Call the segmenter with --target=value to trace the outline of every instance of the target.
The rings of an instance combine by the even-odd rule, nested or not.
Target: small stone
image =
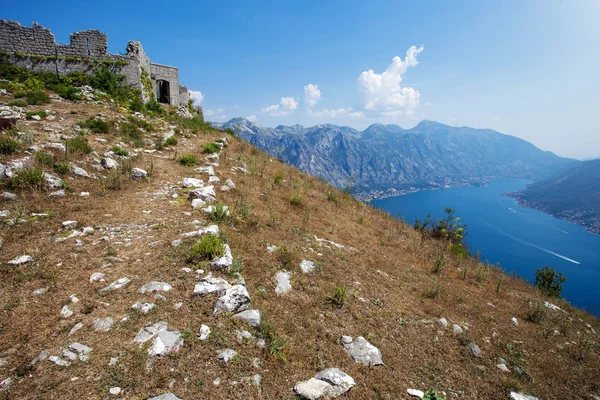
[[[117,167],[118,165],[118,163],[114,160],[111,158],[110,158],[106,157],[108,158],[103,158],[101,161],[101,166],[106,169],[112,169]]]
[[[510,373],[510,371],[504,363],[501,363],[496,365],[498,369],[499,369],[504,372],[509,373]]]
[[[49,287],[47,287],[43,288],[35,289],[32,293],[32,295],[36,296],[41,295],[45,293],[49,290]]]
[[[104,282],[105,274],[101,272],[95,272],[90,276],[89,281],[90,283],[97,282]]]
[[[210,176],[214,175],[215,174],[214,169],[212,166],[209,166],[205,167],[199,167],[195,169],[196,172],[208,174]]]
[[[237,352],[235,350],[231,349],[226,349],[218,354],[218,359],[225,362],[225,363],[229,363],[230,360],[237,355]]]
[[[259,310],[246,310],[234,315],[232,318],[235,319],[239,319],[244,321],[248,323],[250,326],[255,327],[259,326],[261,321],[261,317],[260,312]]]
[[[233,181],[230,179],[228,179],[225,181],[225,185],[231,189],[235,189],[235,185]]]
[[[256,343],[256,346],[261,349],[264,349],[266,345],[266,341],[263,339],[258,339]]]
[[[341,340],[342,344],[348,344],[352,343],[353,339],[351,336],[342,335]]]
[[[463,333],[463,329],[459,326],[455,324],[453,324],[452,329],[452,331],[454,335],[458,335]]]
[[[112,395],[119,395],[121,392],[121,388],[119,387],[113,387],[109,389],[109,393]]]
[[[101,290],[101,292],[109,292],[123,287],[127,285],[131,282],[129,278],[125,277],[124,278],[120,278],[112,283],[108,286]]]
[[[475,343],[471,342],[467,344],[467,347],[475,357],[481,357],[481,351],[480,349]]]
[[[173,247],[177,247],[181,245],[184,242],[180,239],[176,239],[172,241],[171,244]]]
[[[275,275],[276,287],[275,291],[277,295],[285,294],[289,292],[292,288],[290,283],[290,279],[291,275],[288,271],[278,271]]]
[[[53,197],[64,197],[65,195],[65,190],[63,189],[59,190],[57,190],[50,193],[49,194],[48,196]]]
[[[73,315],[73,313],[66,304],[62,309],[60,313],[60,317],[63,318],[68,318]]]
[[[93,324],[95,331],[100,332],[108,332],[112,327],[114,323],[112,318],[111,317],[108,317],[104,318],[95,320]]]
[[[82,168],[75,166],[71,166],[71,171],[72,171],[74,175],[82,177],[89,177],[89,174]]]
[[[219,314],[223,312],[228,312],[235,313],[247,310],[250,305],[250,298],[246,287],[241,285],[235,285],[225,291],[225,292],[216,302],[213,309],[213,314]]]
[[[354,340],[350,343],[344,344],[344,348],[357,363],[369,366],[383,365],[383,363],[380,350],[376,347],[370,343],[363,337],[359,336]]]
[[[511,392],[510,395],[510,399],[513,400],[538,400],[537,397],[532,396],[521,393],[513,392]]]
[[[184,178],[183,181],[183,187],[186,188],[200,188],[204,186],[204,184],[202,180],[195,178]]]
[[[138,292],[142,294],[144,294],[148,292],[151,293],[162,291],[168,292],[172,290],[172,286],[168,283],[164,282],[153,281],[143,285],[139,290]]]
[[[199,199],[193,199],[191,203],[192,208],[195,209],[203,208],[206,204],[207,203],[203,200]]]
[[[243,343],[251,340],[255,338],[254,337],[250,332],[246,330],[241,330],[243,331],[236,330],[235,332],[236,338],[239,343]]]
[[[202,200],[207,203],[210,203],[216,201],[216,194],[213,186],[208,186],[200,188],[191,191],[189,194],[190,199],[198,199]]]
[[[48,357],[48,360],[56,364],[56,365],[65,367],[70,365],[70,363],[57,356],[53,356],[53,355]]]
[[[28,263],[33,261],[33,258],[29,255],[21,255],[12,260],[7,263],[10,265],[16,265],[16,266]]]
[[[211,332],[210,328],[206,325],[201,325],[201,326],[198,334],[199,340],[203,341],[207,340]]]
[[[146,314],[152,310],[157,307],[156,304],[152,303],[143,303],[137,302],[133,304],[131,308],[138,310],[144,314]]]
[[[216,184],[220,183],[220,178],[219,178],[216,176],[210,176],[208,180],[208,183],[211,184]]]
[[[139,168],[132,168],[131,173],[132,180],[133,179],[142,179],[147,177],[147,171],[144,170]]]
[[[8,391],[10,388],[12,384],[12,379],[13,378],[9,377],[0,382],[0,392],[3,391]]]
[[[183,345],[184,341],[181,335],[178,331],[173,331],[163,330],[158,332],[154,338],[154,342],[148,352],[149,356],[160,356],[168,354],[172,352],[176,352]]]
[[[518,321],[516,317],[512,317],[511,320],[511,321],[514,326],[518,326],[518,324],[519,326]]]
[[[72,294],[69,298],[71,302],[75,304],[79,302],[80,301],[78,297],[74,294]]]
[[[310,379],[296,383],[293,389],[295,393],[296,393],[306,399],[311,400],[317,400],[327,396],[332,387],[329,383],[315,378],[310,378]]]
[[[3,192],[2,197],[3,199],[8,200],[15,200],[19,197],[17,195],[9,192]]]
[[[316,375],[315,378],[328,383],[332,385],[327,394],[328,397],[336,397],[340,396],[350,390],[355,384],[354,379],[344,372],[337,368],[330,368],[323,370]]]
[[[74,334],[82,328],[83,328],[84,324],[80,322],[76,324],[71,329],[69,333],[69,335],[73,335]]]
[[[221,382],[221,379],[219,378],[215,378],[217,379],[213,380],[213,385],[215,386],[219,386]]]
[[[181,309],[182,305],[183,307],[183,302],[178,302],[174,304],[174,309],[177,310]]]
[[[439,321],[440,325],[444,328],[447,328],[448,327],[448,323],[446,319],[446,318],[443,317],[439,319]]]
[[[233,258],[230,247],[226,243],[224,246],[225,252],[224,250],[224,255],[215,259],[210,262],[211,267],[217,270],[229,270],[231,267],[233,262]]]
[[[80,197],[89,197],[90,195],[90,193],[88,192],[81,192],[80,195]]]
[[[314,271],[315,267],[314,261],[304,260],[300,263],[300,267],[303,273],[309,273]]]
[[[407,389],[407,392],[410,396],[415,397],[422,399],[423,399],[424,395],[424,392],[421,391],[416,389]]]
[[[213,293],[220,293],[230,288],[231,286],[225,279],[221,278],[214,278],[210,273],[207,277],[203,278],[200,282],[195,285],[193,293],[194,296],[207,295]]]
[[[165,394],[146,399],[149,400],[182,400],[171,393],[167,393]]]

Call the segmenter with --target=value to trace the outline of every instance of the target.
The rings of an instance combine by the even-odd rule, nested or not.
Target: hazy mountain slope
[[[520,203],[529,207],[535,208],[567,220],[581,224],[593,232],[600,234],[600,160],[584,161],[553,177],[531,184],[524,190],[514,194]]]
[[[532,144],[518,138],[493,131],[463,127],[453,127],[430,121],[423,121],[413,128],[406,130],[394,125],[375,124],[360,132],[351,128],[327,124],[306,128],[301,126],[266,128],[241,118],[236,118],[217,126],[234,129],[243,138],[302,170],[325,179],[340,188],[352,185],[355,193],[364,194],[371,191],[408,190],[441,187],[449,185],[479,184],[494,178],[519,177],[533,179],[539,179],[556,173],[576,162],[539,149]]]

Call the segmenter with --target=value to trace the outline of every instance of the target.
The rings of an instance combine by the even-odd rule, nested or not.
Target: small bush
[[[36,116],[40,116],[38,117],[43,118],[47,116],[47,112],[43,111],[28,111],[30,112],[26,112],[26,118],[29,119],[33,119],[30,117]]]
[[[8,135],[4,134],[0,135],[0,154],[11,154],[16,152],[19,148],[19,142],[16,140],[8,136]]]
[[[69,153],[82,154],[88,154],[93,151],[92,147],[88,143],[87,139],[81,136],[78,136],[67,140],[67,146]]]
[[[115,155],[125,157],[129,155],[128,151],[125,150],[116,145],[112,147],[111,150]]]
[[[54,157],[52,154],[39,151],[37,151],[34,156],[35,159],[40,165],[48,167],[53,167],[54,165]]]
[[[28,105],[36,105],[49,104],[51,101],[49,97],[46,93],[41,90],[29,90],[31,91],[18,92],[14,94],[14,98],[24,98]]]
[[[186,154],[181,156],[178,161],[181,164],[185,166],[192,166],[197,164],[197,160],[195,155],[190,154]]]
[[[333,304],[339,308],[342,308],[345,303],[348,293],[346,288],[342,287],[336,287],[336,288],[334,292],[330,297],[329,295],[329,301]]]
[[[221,148],[218,144],[214,143],[205,143],[202,149],[203,154],[204,153],[218,153],[221,149]]]
[[[546,318],[547,314],[547,309],[541,300],[540,302],[529,302],[526,315],[526,320],[527,320],[533,323],[540,323]]]
[[[224,243],[218,236],[210,234],[206,234],[201,239],[196,241],[192,247],[187,262],[194,263],[205,260],[212,260],[222,256],[225,251]]]
[[[72,86],[64,85],[60,85],[56,87],[56,92],[61,98],[72,101],[81,100],[80,92],[78,88]]]
[[[433,271],[436,274],[440,274],[443,270],[445,266],[444,255],[442,252],[436,261],[435,260]]]
[[[327,200],[336,204],[339,204],[339,199],[337,195],[334,191],[328,191],[327,196]]]
[[[299,207],[303,205],[303,198],[301,195],[297,194],[293,194],[289,199],[290,204],[294,205]]]
[[[439,280],[437,279],[432,279],[432,280],[425,295],[426,298],[435,299],[439,297],[441,289],[441,285]]]
[[[174,146],[178,144],[178,141],[176,137],[172,136],[168,138],[167,138],[165,142],[166,145],[169,146]]]
[[[469,255],[468,251],[460,244],[454,243],[456,244],[450,244],[448,248],[450,252],[451,253],[462,258],[467,258]]]
[[[70,165],[68,162],[60,162],[62,163],[57,163],[53,166],[56,173],[57,173],[62,176],[64,176],[70,174],[71,170]]]
[[[284,361],[287,361],[286,357],[283,351],[283,350],[285,346],[285,340],[280,337],[276,336],[273,336],[270,341],[270,345],[269,348],[270,354],[279,358]]]
[[[145,104],[145,107],[147,111],[151,114],[158,115],[164,115],[165,111],[161,104],[155,99],[153,98]]]
[[[37,167],[33,167],[29,168],[25,168],[17,171],[17,173],[7,182],[7,186],[11,188],[20,189],[30,188],[35,190],[39,190],[43,189],[45,180],[44,173],[42,169]]]
[[[135,147],[144,147],[143,134],[136,125],[130,122],[125,122],[121,124],[119,129],[121,137],[125,140],[132,143]]]
[[[132,116],[128,116],[128,121],[133,124],[140,128],[141,128],[148,132],[152,132],[155,130],[153,125],[143,119],[139,119]]]
[[[78,122],[78,125],[84,128],[86,128],[95,133],[109,133],[110,129],[109,124],[105,121],[98,119],[90,118],[85,121]]]
[[[29,106],[28,105],[28,103],[24,100],[16,100],[14,101],[10,102],[6,105],[10,106],[23,107]]]
[[[143,104],[140,96],[137,96],[132,99],[129,105],[129,109],[134,112],[142,112],[144,109],[144,104]]]
[[[275,172],[274,179],[274,183],[278,185],[282,183],[284,178],[284,175],[283,170],[279,169]]]
[[[286,269],[290,269],[292,265],[293,261],[293,255],[291,251],[290,251],[284,246],[285,247],[281,247],[278,251],[278,260],[282,268]]]
[[[550,266],[545,266],[540,270],[536,270],[536,277],[535,286],[543,293],[549,296],[555,297],[559,297],[563,289],[562,284],[566,282],[566,277],[561,274],[563,273],[556,273]]]
[[[109,171],[106,178],[102,180],[102,187],[107,189],[114,190],[120,190],[122,187],[122,173],[118,168],[113,170]]]
[[[214,222],[222,222],[226,221],[229,217],[229,213],[227,208],[221,203],[218,203],[213,206],[215,207],[213,212],[209,213],[209,218]]]
[[[444,397],[440,394],[437,392],[433,390],[428,390],[424,395],[423,400],[446,400],[446,397]]]

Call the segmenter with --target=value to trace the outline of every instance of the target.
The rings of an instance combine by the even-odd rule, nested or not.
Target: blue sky
[[[129,39],[141,41],[152,61],[180,67],[180,82],[203,95],[202,103],[208,119],[222,121],[236,116],[249,117],[263,125],[331,123],[361,128],[377,122],[398,124],[408,129],[424,118],[452,125],[494,129],[523,138],[546,150],[565,156],[580,158],[600,156],[600,0],[446,1],[221,1],[128,2],[105,0],[101,2],[62,1],[58,4],[45,1],[11,2],[3,6],[0,18],[16,20],[29,27],[33,20],[52,29],[60,43],[68,43],[69,32],[92,28],[107,32],[110,52],[123,52]]]

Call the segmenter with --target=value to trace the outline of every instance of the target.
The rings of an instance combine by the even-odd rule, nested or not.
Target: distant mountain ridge
[[[260,148],[308,173],[322,178],[339,188],[352,187],[353,193],[363,198],[381,197],[418,190],[465,185],[480,185],[495,178],[524,178],[537,180],[554,175],[577,163],[577,161],[560,157],[551,152],[543,151],[527,141],[492,130],[450,126],[426,120],[410,129],[404,129],[396,125],[373,124],[361,132],[350,127],[325,124],[308,127],[297,125],[290,126],[264,127],[242,118],[236,118],[224,123],[214,124],[221,128],[231,128],[241,137]]]
[[[581,162],[555,176],[529,185],[523,190],[511,195],[517,199],[520,204],[543,211],[560,218],[583,225],[589,230],[600,235],[600,160]]]

